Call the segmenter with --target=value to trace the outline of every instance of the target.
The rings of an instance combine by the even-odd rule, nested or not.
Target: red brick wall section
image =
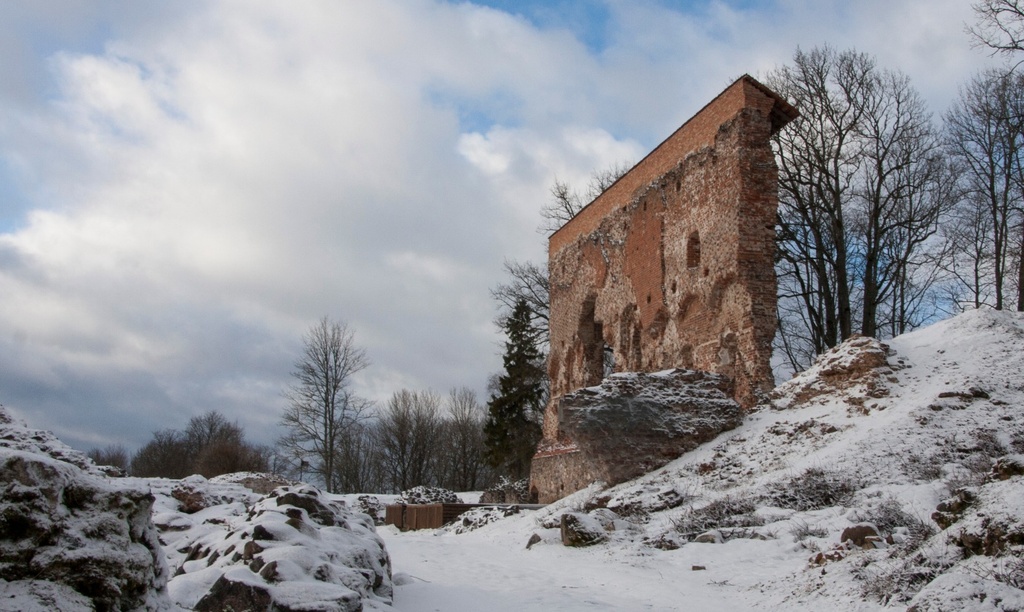
[[[775,332],[776,283],[773,269],[774,227],[777,204],[777,170],[769,143],[770,135],[795,116],[793,108],[749,76],[742,76],[551,237],[549,245],[551,357],[548,363],[552,398],[545,415],[543,449],[572,444],[558,428],[557,400],[566,393],[601,381],[601,350],[606,344],[614,350],[616,371],[654,371],[677,367],[693,368],[730,375],[734,380],[736,399],[747,409],[755,404],[760,393],[774,386],[770,366],[771,342]],[[559,455],[546,455],[532,475],[543,499],[558,498],[571,491],[557,477],[572,479],[574,488],[587,470],[578,465],[558,467]]]

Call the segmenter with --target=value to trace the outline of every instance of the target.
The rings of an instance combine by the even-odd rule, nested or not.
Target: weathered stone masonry
[[[752,78],[746,75],[737,80],[550,238],[549,261],[551,300],[549,372],[552,398],[545,414],[543,440],[533,463],[532,484],[542,502],[555,500],[596,480],[587,460],[559,426],[558,400],[568,392],[601,383],[605,352],[612,351],[615,371],[649,372],[673,368],[688,368],[723,374],[733,379],[735,399],[746,409],[774,385],[769,362],[775,329],[776,283],[773,266],[774,229],[777,207],[777,170],[769,142],[770,135],[797,116],[796,109]]]

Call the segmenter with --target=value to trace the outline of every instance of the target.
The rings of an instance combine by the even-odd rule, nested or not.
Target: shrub
[[[861,484],[857,478],[849,473],[818,468],[811,468],[779,485],[778,489],[768,494],[767,498],[774,506],[801,511],[807,511],[848,504],[854,493],[861,488]]]
[[[793,536],[795,541],[802,541],[810,537],[823,538],[828,537],[828,531],[821,527],[813,527],[808,523],[801,521],[793,521],[791,525],[790,532]]]
[[[886,534],[892,533],[900,528],[906,528],[908,538],[896,549],[906,554],[915,550],[926,540],[938,532],[936,528],[929,522],[913,514],[906,512],[898,501],[892,498],[888,498],[869,511],[866,520],[876,526],[881,533]]]
[[[707,505],[696,509],[692,508],[673,521],[674,528],[681,535],[690,540],[699,535],[712,529],[759,526],[764,524],[764,519],[754,514],[756,507],[753,501],[726,496],[713,501]]]
[[[865,597],[886,604],[903,603],[908,601],[925,586],[954,565],[958,557],[948,555],[948,548],[943,551],[917,552],[911,556],[876,564],[857,570],[854,575],[863,582],[862,591]]]

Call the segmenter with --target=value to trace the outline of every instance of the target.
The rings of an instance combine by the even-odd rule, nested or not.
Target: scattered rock
[[[932,520],[942,529],[946,529],[959,520],[971,505],[977,498],[977,490],[972,487],[964,487],[956,490],[951,498],[944,500],[937,505],[936,510],[931,516]]]
[[[35,580],[28,579],[11,582],[0,580],[0,612],[50,611],[95,610],[95,605],[91,600],[67,585],[43,580]]]
[[[698,543],[708,543],[719,544],[724,542],[721,532],[717,530],[713,530],[702,533],[693,539],[693,542]]]
[[[223,575],[221,575],[206,594],[197,603],[193,609],[197,612],[218,612],[230,610],[270,610],[273,603],[273,599],[267,587],[261,585],[232,580]]]
[[[376,526],[381,526],[385,524],[386,510],[386,505],[375,496],[371,495],[361,495],[356,498],[355,510],[366,514],[372,518]]]
[[[870,523],[860,523],[844,529],[840,536],[840,543],[852,543],[852,545],[862,548],[871,549],[876,547],[874,543],[882,541],[882,538],[876,526]]]
[[[51,432],[43,430],[31,429],[24,423],[10,415],[4,407],[0,404],[0,447],[44,456],[73,465],[86,473],[97,476],[106,476],[105,471],[95,465],[93,461],[83,453],[68,446],[61,441]]]
[[[887,397],[889,393],[889,384],[894,381],[893,372],[907,366],[900,363],[891,363],[888,358],[894,354],[888,345],[870,337],[853,336],[844,342],[820,355],[811,367],[776,388],[770,395],[773,407],[777,409],[791,408],[806,404],[821,396],[845,398],[852,407],[864,408],[865,399]]]
[[[844,559],[849,553],[849,549],[843,542],[828,550],[819,552],[812,556],[808,562],[810,566],[823,566],[830,562],[835,562]]]
[[[460,515],[454,522],[443,528],[449,532],[457,534],[466,533],[502,519],[519,514],[521,510],[520,506],[513,505],[502,507],[485,507],[473,508]]]
[[[237,472],[217,476],[210,479],[209,482],[214,483],[229,483],[238,484],[260,495],[265,495],[277,488],[283,486],[295,485],[296,483],[280,476],[272,474],[259,472]]]
[[[529,479],[513,480],[503,476],[495,486],[483,492],[480,498],[480,503],[519,504],[532,503],[536,503],[536,499],[531,497],[529,489]]]
[[[1024,455],[1020,454],[1003,456],[996,460],[987,478],[988,482],[1007,480],[1015,476],[1019,476],[1024,475]]]
[[[951,572],[940,576],[929,583],[910,600],[907,612],[956,612],[966,610],[985,610],[993,612],[1018,612],[1024,609],[1024,591],[1002,583],[967,574]]]
[[[528,550],[534,545],[542,541],[542,539],[540,535],[536,533],[532,534],[527,543],[526,548]]]

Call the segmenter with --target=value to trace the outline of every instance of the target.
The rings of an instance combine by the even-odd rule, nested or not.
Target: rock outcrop
[[[812,366],[776,388],[770,395],[774,407],[778,409],[792,408],[810,403],[819,398],[826,400],[844,398],[852,407],[863,408],[866,400],[883,398],[889,396],[889,385],[897,380],[893,374],[907,365],[895,357],[888,345],[870,337],[854,336],[837,346],[818,356]]]
[[[52,603],[56,608],[86,601],[97,610],[142,609],[154,610],[170,608],[166,590],[167,572],[163,553],[150,515],[154,499],[149,492],[113,483],[102,477],[88,459],[62,444],[51,433],[28,429],[15,421],[0,407],[0,549],[0,572],[6,609],[35,609]]]

